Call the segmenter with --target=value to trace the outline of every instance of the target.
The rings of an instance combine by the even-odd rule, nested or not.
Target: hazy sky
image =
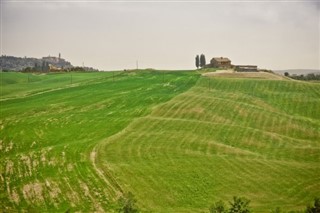
[[[175,69],[194,69],[194,59],[196,54],[204,53],[208,62],[213,57],[222,56],[229,57],[233,64],[255,64],[261,68],[276,69],[304,68],[315,69],[320,69],[320,1],[314,1],[211,1],[132,1],[115,1],[101,0],[97,1],[17,0],[1,0],[1,53],[5,55],[36,57],[51,55],[57,56],[59,52],[74,65],[92,66],[102,70],[114,70],[134,68],[138,59],[140,68]]]

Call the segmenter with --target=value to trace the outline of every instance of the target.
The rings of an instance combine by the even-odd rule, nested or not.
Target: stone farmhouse
[[[258,71],[258,67],[255,65],[232,65],[230,59],[226,57],[215,57],[210,60],[210,64],[206,65],[206,67],[221,68],[226,69],[230,69],[234,68],[235,71],[240,72],[256,72]]]
[[[210,67],[221,68],[227,68],[227,69],[232,67],[231,62],[231,60],[225,57],[215,57],[211,59],[210,63]]]

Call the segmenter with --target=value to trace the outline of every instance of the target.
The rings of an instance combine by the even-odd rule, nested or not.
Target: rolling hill
[[[55,212],[76,211],[86,212],[91,211],[116,211],[118,198],[125,192],[132,191],[138,202],[138,207],[144,212],[207,212],[210,205],[217,200],[229,200],[234,196],[243,196],[250,198],[253,212],[267,212],[278,207],[288,210],[300,210],[312,201],[315,196],[319,196],[320,180],[320,84],[273,78],[205,77],[196,72],[132,71],[134,72],[74,73],[71,85],[70,74],[34,75],[29,84],[25,73],[1,73],[1,129],[0,133],[1,169],[1,208],[6,211],[23,210]]]

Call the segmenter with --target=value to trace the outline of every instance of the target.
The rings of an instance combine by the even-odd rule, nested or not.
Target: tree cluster
[[[222,201],[221,200],[212,204],[209,209],[209,213],[251,213],[252,211],[250,206],[249,205],[251,201],[248,199],[244,197],[240,197],[234,196],[232,200],[233,201],[228,202],[229,205],[227,205]],[[123,195],[118,201],[118,212],[125,213],[137,213],[140,211],[139,210],[136,206],[136,200],[131,192],[128,192]],[[311,205],[307,205],[305,210],[299,211],[291,211],[287,212],[288,213],[320,213],[320,198],[315,198],[313,204]],[[275,209],[270,211],[272,213],[286,213],[286,212],[286,211],[282,211],[279,207]]]
[[[310,73],[306,75],[300,74],[302,75],[291,75],[287,72],[285,72],[284,75],[293,79],[300,80],[310,81],[315,80],[320,80],[320,74],[314,73]]]
[[[50,71],[50,67],[48,62],[44,61],[42,61],[41,65],[36,62],[34,65],[34,67],[27,67],[22,70],[22,72],[48,72]]]
[[[206,64],[205,54],[204,56],[204,54],[201,54],[199,58],[199,55],[196,55],[195,60],[195,64],[198,70],[199,67],[203,68]]]
[[[44,61],[43,60],[42,65],[35,63],[34,67],[27,67],[22,70],[22,72],[50,72],[48,71],[57,72],[80,72],[95,71],[99,71],[90,67],[80,67],[78,66],[65,69],[63,68],[59,69],[61,68],[54,69],[50,68],[49,63]]]
[[[209,209],[210,213],[248,213],[252,212],[249,206],[250,202],[251,201],[243,197],[233,197],[233,199],[229,204],[229,208],[226,206],[224,202],[220,200],[212,205],[211,205]],[[314,201],[313,205],[308,205],[305,210],[299,211],[291,211],[287,212],[288,213],[320,213],[320,198],[315,198]],[[277,207],[276,209],[272,210],[271,209],[271,213],[286,213],[286,212],[286,211],[282,211],[281,208]]]
[[[35,71],[49,72],[48,71],[50,70],[49,63],[45,61],[42,61],[42,62],[41,66],[36,63],[35,64],[35,68],[34,66]]]
[[[86,70],[84,67],[80,67],[76,66],[78,67],[73,67],[67,70],[70,71],[83,72],[87,71]]]
[[[227,207],[223,201],[219,201],[213,204],[209,209],[210,213],[250,213],[251,211],[249,206],[250,200],[247,199],[243,197],[235,197],[237,196],[233,197],[233,201],[229,202],[229,208],[227,208]]]

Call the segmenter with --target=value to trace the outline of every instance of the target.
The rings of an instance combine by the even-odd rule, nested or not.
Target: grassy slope
[[[20,96],[27,97],[1,101],[0,141],[1,160],[0,175],[0,201],[2,209],[40,209],[55,212],[69,209],[87,211],[111,209],[113,201],[121,190],[133,192],[138,199],[140,207],[146,210],[180,212],[206,211],[210,203],[219,199],[229,200],[233,195],[246,196],[251,199],[255,211],[265,211],[276,206],[280,206],[290,209],[300,209],[315,196],[319,196],[319,182],[320,100],[319,85],[298,82],[240,79],[212,79],[210,92],[208,88],[208,79],[202,77],[195,87],[185,93],[179,94],[192,87],[197,78],[193,73],[179,73],[166,74],[164,84],[162,74],[155,72],[143,72],[139,74],[133,72],[116,76],[116,82],[112,82],[111,73],[80,73],[73,76],[74,85],[70,87],[70,74],[34,76],[32,83],[26,83],[27,74],[1,73],[1,98]],[[100,170],[96,171],[89,158],[93,158]]]
[[[293,81],[256,80],[252,79],[228,79],[220,78],[211,80],[211,88],[209,92],[207,78],[201,78],[195,87],[165,103],[154,108],[150,115],[137,119],[121,132],[107,139],[97,146],[98,154],[97,163],[104,172],[114,177],[122,186],[124,190],[134,192],[142,209],[158,212],[197,212],[206,211],[211,203],[220,199],[230,201],[233,195],[245,196],[252,200],[252,206],[255,212],[268,212],[278,206],[288,210],[297,210],[302,208],[312,200],[314,196],[319,196],[320,180],[320,85]]]
[[[0,210],[24,210],[28,209],[34,211],[65,212],[68,208],[73,211],[80,210],[85,212],[94,211],[101,211],[113,208],[113,202],[117,195],[117,189],[111,184],[106,183],[95,170],[90,159],[90,153],[93,147],[102,140],[120,131],[136,118],[149,114],[153,106],[166,101],[193,86],[199,76],[193,74],[180,72],[164,75],[158,72],[131,72],[117,75],[113,83],[110,73],[81,73],[73,74],[73,82],[77,82],[70,87],[70,74],[42,75],[33,75],[31,83],[25,81],[28,74],[14,73],[1,73],[1,96],[0,145],[1,154],[0,159]],[[3,100],[8,97],[12,99]]]
[[[101,80],[107,78],[111,78],[114,73],[108,72],[100,73],[102,72],[93,72],[88,75],[88,73],[74,73],[72,72],[67,74],[65,73],[36,74],[30,74],[15,72],[10,72],[6,73],[1,73],[1,99],[17,97],[21,97],[23,96],[51,90],[56,89],[60,89],[73,86],[76,86],[80,83],[87,83],[92,81]],[[119,75],[119,72],[114,75]]]

